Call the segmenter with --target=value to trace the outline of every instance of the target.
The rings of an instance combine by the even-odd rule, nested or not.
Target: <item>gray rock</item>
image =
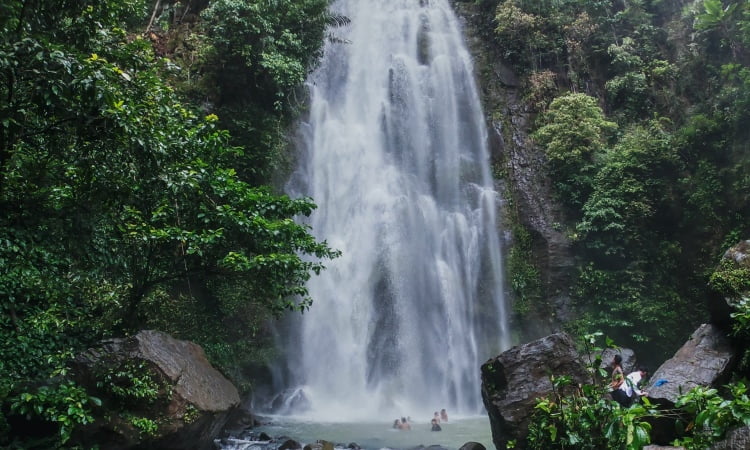
[[[480,443],[471,441],[462,445],[459,450],[486,450],[486,447]]]
[[[297,450],[302,448],[301,444],[297,441],[292,439],[288,439],[279,446],[278,450]]]
[[[729,432],[724,440],[714,444],[709,450],[729,450],[750,449],[750,426],[744,426]]]
[[[103,411],[102,418],[85,430],[82,440],[96,443],[102,448],[129,448],[146,445],[156,448],[171,449],[207,449],[213,447],[213,438],[219,435],[222,429],[240,401],[239,394],[235,386],[209,363],[202,348],[195,343],[175,339],[165,333],[148,330],[128,338],[106,340],[76,357],[75,364],[77,381],[89,390],[105,398],[104,406],[117,406],[117,399],[107,399],[107,390],[97,392],[97,381],[103,373],[127,366],[144,366],[150,376],[160,387],[157,398],[153,401],[129,399],[128,410],[138,416],[151,419],[158,425],[158,429],[147,445],[131,424],[120,416],[119,410]]]
[[[728,381],[734,360],[734,352],[727,338],[719,328],[711,324],[703,324],[695,331],[687,342],[672,357],[659,367],[650,379],[646,388],[650,401],[665,409],[672,409],[681,393],[685,393],[697,386],[707,387],[712,386],[717,387]],[[653,442],[664,445],[668,444],[677,437],[675,433],[674,419],[660,418],[655,418],[651,421],[652,429],[651,435]]]
[[[305,445],[303,449],[304,450],[323,450],[324,447],[322,443],[317,442],[315,443],[310,443]]]
[[[717,386],[726,381],[734,360],[734,351],[724,334],[716,326],[709,324],[703,324],[697,329],[683,346],[653,374],[646,389],[651,400],[671,408],[681,394],[697,386]]]
[[[509,440],[522,441],[527,435],[529,422],[534,409],[536,399],[553,393],[550,375],[560,376],[564,375],[571,376],[574,384],[591,382],[590,376],[580,358],[572,339],[566,333],[557,333],[521,346],[517,346],[488,361],[481,367],[483,400],[489,416],[494,443],[497,449],[505,448]]]
[[[637,361],[634,351],[632,349],[624,348],[613,349],[608,347],[601,352],[601,365],[600,367],[611,371],[611,363],[613,360],[615,355],[619,354],[622,358],[622,364],[623,372],[627,374],[635,370]]]

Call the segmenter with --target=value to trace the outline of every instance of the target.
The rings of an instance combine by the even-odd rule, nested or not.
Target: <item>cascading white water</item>
[[[315,302],[291,333],[288,345],[291,384],[299,387],[310,402],[309,414],[320,420],[340,421],[405,415],[430,417],[435,409],[446,408],[452,413],[475,414],[482,410],[479,365],[510,345],[503,290],[500,240],[495,215],[498,199],[492,187],[483,115],[473,77],[471,59],[463,44],[460,28],[447,0],[340,0],[333,10],[350,18],[352,23],[333,32],[348,43],[327,43],[322,64],[310,78],[311,101],[309,120],[301,126],[301,165],[287,188],[290,194],[311,196],[319,207],[310,219],[313,233],[344,253],[307,285]]]

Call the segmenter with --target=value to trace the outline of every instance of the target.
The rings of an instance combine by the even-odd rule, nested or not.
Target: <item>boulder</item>
[[[553,389],[550,379],[551,375],[560,376],[564,375],[571,376],[575,384],[590,382],[590,376],[580,358],[572,339],[566,333],[556,333],[535,341],[512,348],[483,364],[481,368],[482,384],[482,397],[489,416],[494,445],[499,449],[506,448],[507,441],[515,439],[520,442],[526,437],[530,420],[537,398],[553,394]]]
[[[287,439],[279,446],[278,450],[297,450],[302,449],[302,445],[297,441],[292,439]]]
[[[103,449],[124,449],[143,446],[167,449],[213,449],[213,440],[220,432],[241,401],[235,386],[209,363],[202,348],[195,343],[175,339],[164,333],[150,330],[140,332],[132,337],[106,340],[76,357],[75,370],[78,382],[103,401],[103,407],[95,423],[85,429],[80,439],[84,443],[96,444]],[[122,394],[133,388],[135,378],[151,388],[151,394],[142,396]],[[156,425],[155,429],[145,430],[137,425],[145,422]]]
[[[606,348],[601,353],[601,363],[600,367],[611,373],[611,364],[614,358],[614,356],[619,354],[622,358],[622,368],[624,373],[627,374],[635,370],[637,361],[636,358],[635,353],[632,349],[624,348]]]
[[[732,321],[730,314],[734,312],[735,304],[741,297],[750,295],[750,240],[744,240],[727,250],[724,254],[718,266],[712,275],[710,285],[710,292],[708,296],[708,306],[711,322],[726,331],[730,330]]]
[[[486,450],[486,447],[480,443],[471,441],[462,445],[459,450]]]
[[[734,352],[728,340],[724,334],[717,326],[710,324],[703,324],[695,331],[687,342],[677,351],[673,357],[660,366],[650,379],[646,389],[651,402],[665,409],[672,409],[681,393],[685,393],[696,386],[717,387],[727,381],[734,361]],[[665,445],[672,441],[675,437],[674,419],[659,419],[652,422],[652,439],[655,443]]]
[[[724,440],[716,443],[709,450],[727,450],[750,449],[750,426],[744,426],[729,432]]]

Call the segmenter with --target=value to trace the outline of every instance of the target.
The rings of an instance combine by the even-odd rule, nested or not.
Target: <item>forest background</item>
[[[289,199],[277,189],[293,164],[289,129],[306,105],[302,82],[318,60],[324,39],[336,42],[335,26],[345,26],[348,19],[328,13],[328,0],[99,0],[9,0],[0,4],[0,309],[0,406],[4,413],[23,410],[53,424],[57,444],[68,442],[78,425],[88,422],[97,402],[68,378],[72,356],[98,340],[152,327],[201,344],[214,364],[244,391],[252,389],[253,374],[276,356],[267,328],[269,319],[313,306],[303,285],[338,253],[292,219],[315,209],[314,199]],[[484,20],[483,36],[520,78],[522,101],[531,116],[532,141],[545,152],[547,173],[565,213],[558,226],[572,239],[575,264],[570,286],[577,319],[564,325],[578,335],[600,330],[623,345],[649,350],[655,359],[668,356],[706,316],[705,301],[708,289],[733,290],[750,288],[750,275],[743,272],[711,277],[723,251],[749,235],[750,7],[747,2],[724,0],[476,0]],[[534,235],[516,222],[508,269],[518,317],[548,308],[548,293],[534,260]],[[0,419],[0,445],[15,439],[11,425]]]

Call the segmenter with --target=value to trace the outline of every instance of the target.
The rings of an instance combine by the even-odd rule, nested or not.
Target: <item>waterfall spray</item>
[[[319,419],[341,420],[408,415],[427,417],[443,407],[456,414],[476,414],[482,410],[479,367],[484,361],[509,346],[500,242],[496,214],[498,200],[490,174],[486,130],[468,53],[462,41],[460,28],[447,0],[342,0],[333,5],[335,11],[352,19],[350,24],[334,31],[348,43],[327,43],[322,63],[309,80],[311,99],[309,118],[300,126],[300,164],[287,189],[293,195],[310,195],[319,206],[309,221],[315,235],[343,253],[320,276],[314,277],[307,286],[315,302],[290,331],[288,342],[290,384],[309,401],[309,414]]]

